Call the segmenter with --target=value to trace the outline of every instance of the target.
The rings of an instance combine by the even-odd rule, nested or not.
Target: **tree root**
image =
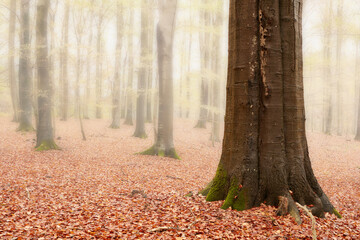
[[[312,228],[313,240],[316,240],[317,239],[317,235],[315,226],[316,222],[315,218],[311,212],[304,206],[300,205],[302,204],[296,203],[296,207],[297,206],[305,211],[311,219],[312,224]]]
[[[143,155],[158,156],[163,157],[167,157],[176,159],[180,160],[180,158],[177,154],[174,148],[166,150],[161,149],[153,145],[152,147],[142,152],[141,152],[137,154]]]
[[[41,142],[38,146],[36,146],[35,150],[38,151],[56,150],[61,150],[61,148],[54,142],[56,141],[50,140],[46,141]]]

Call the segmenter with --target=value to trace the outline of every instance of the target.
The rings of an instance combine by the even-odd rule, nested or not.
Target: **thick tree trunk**
[[[89,35],[87,52],[86,67],[86,83],[85,96],[85,100],[83,106],[83,115],[84,119],[89,119],[89,111],[90,93],[90,88],[92,76],[91,68],[92,69],[91,61],[91,57],[93,40],[93,30],[94,14],[94,10],[91,10],[90,18],[89,31]],[[93,8],[94,4],[94,0],[91,1],[91,5]]]
[[[70,10],[70,6],[68,2],[66,2],[64,20],[63,27],[62,32],[63,30],[63,35],[61,51],[60,64],[60,79],[62,87],[61,106],[61,120],[66,121],[67,121],[68,117],[68,113],[69,93],[68,72],[68,54],[69,32],[69,22]]]
[[[319,185],[311,168],[305,132],[305,120],[303,92],[301,18],[302,0],[260,0],[249,2],[242,2],[230,0],[229,50],[229,56],[225,129],[222,154],[216,175],[211,183],[202,192],[209,201],[225,200],[222,208],[230,208],[241,210],[248,209],[265,202],[270,205],[279,205],[286,197],[287,207],[278,209],[278,214],[282,215],[288,212],[295,217],[297,222],[301,222],[295,202],[305,205],[314,205],[311,212],[317,216],[323,217],[325,212],[333,213],[340,217]]]
[[[13,111],[13,121],[18,123],[19,119],[19,102],[18,85],[16,80],[15,61],[15,41],[16,19],[16,9],[17,11],[16,5],[17,1],[15,0],[11,0],[10,2],[10,6],[9,29],[8,44],[9,50],[8,54],[9,80],[10,89]]]
[[[29,0],[21,0],[20,5],[20,46],[19,69],[19,95],[20,111],[20,115],[18,131],[33,131],[34,129],[32,123],[32,80],[31,65],[31,61],[30,54],[31,56],[30,41],[30,18],[29,14],[30,10],[30,4]]]
[[[208,119],[208,108],[209,86],[209,81],[208,79],[211,61],[210,54],[210,34],[209,29],[211,17],[210,18],[210,13],[208,9],[203,9],[200,14],[201,20],[204,27],[203,32],[199,33],[200,47],[201,76],[201,85],[200,100],[200,104],[199,119],[195,127],[196,128],[206,128],[206,123]],[[204,6],[209,3],[209,0],[203,0],[202,2]]]
[[[174,110],[173,101],[173,69],[172,65],[173,61],[173,43],[175,27],[177,0],[160,0],[160,14],[157,29],[158,62],[159,76],[159,103],[158,124],[158,128],[155,145],[141,154],[154,155],[170,157],[179,159],[174,147],[173,138],[173,108]]]
[[[128,78],[126,96],[126,104],[127,102],[125,120],[124,124],[129,125],[133,125],[133,116],[132,118],[133,112],[133,87],[134,67],[134,52],[133,47],[134,49],[133,42],[133,32],[131,32],[129,36],[128,43],[128,54],[129,52],[128,59],[128,65],[129,63],[128,72]],[[133,29],[134,25],[134,9],[130,9],[130,18],[129,23],[130,29]]]
[[[121,64],[121,52],[122,42],[123,15],[122,6],[118,2],[117,9],[117,37],[115,63],[115,71],[114,78],[113,91],[113,95],[112,104],[113,102],[112,111],[112,122],[110,126],[110,128],[116,129],[120,128],[121,113],[120,98],[120,90],[121,80],[120,76]]]
[[[356,67],[357,85],[357,89],[358,95],[357,93],[358,99],[358,106],[357,117],[356,128],[357,126],[355,138],[356,141],[360,141],[360,40],[358,40],[357,46],[356,63]]]
[[[324,67],[324,78],[323,87],[324,91],[323,95],[324,101],[323,103],[324,107],[324,112],[323,133],[330,135],[332,131],[332,127],[333,103],[332,105],[333,99],[332,90],[333,82],[333,78],[331,72],[331,56],[330,45],[331,41],[332,21],[332,0],[329,0],[326,5],[326,9],[329,11],[325,17],[324,28]]]
[[[148,70],[149,66],[149,62],[147,59],[149,58],[148,39],[149,36],[147,26],[148,28],[148,13],[150,6],[149,1],[142,1],[141,14],[141,54],[140,58],[141,60],[139,73],[138,80],[137,103],[136,108],[136,127],[135,132],[133,136],[140,138],[146,138],[147,136],[145,129],[145,123],[146,91],[146,86]]]
[[[102,116],[102,33],[103,15],[100,15],[98,20],[97,31],[97,45],[96,66],[96,118],[101,120]]]
[[[36,60],[38,76],[38,108],[39,122],[37,130],[37,140],[36,149],[39,151],[53,149],[58,149],[58,147],[55,143],[53,134],[52,117],[52,88],[49,75],[49,68],[48,37],[48,30],[47,32],[48,24],[48,13],[50,2],[50,0],[38,0],[37,7],[36,30]]]

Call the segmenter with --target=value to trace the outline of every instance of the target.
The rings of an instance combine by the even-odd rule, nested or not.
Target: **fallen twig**
[[[177,180],[181,180],[182,178],[172,176],[168,175],[166,175],[167,178],[176,179]]]
[[[296,202],[296,204],[297,206],[305,211],[311,219],[312,223],[312,229],[313,239],[316,240],[317,238],[317,236],[315,226],[316,222],[315,218],[311,212],[304,206],[303,206],[300,204]]]

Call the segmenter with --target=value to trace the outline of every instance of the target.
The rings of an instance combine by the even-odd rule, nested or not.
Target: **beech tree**
[[[18,131],[33,131],[34,129],[32,123],[32,84],[31,61],[30,57],[31,53],[30,45],[31,47],[30,34],[30,0],[21,0],[20,5],[20,46],[19,69],[19,95],[20,111],[20,115]]]
[[[38,82],[38,115],[39,121],[37,129],[37,139],[36,148],[38,151],[54,149],[59,149],[54,140],[52,120],[52,88],[49,73],[49,64],[48,41],[48,14],[49,10],[50,0],[38,0],[37,6],[36,29],[36,59]]]
[[[230,208],[241,210],[248,209],[265,202],[270,205],[281,205],[286,206],[278,209],[278,214],[282,215],[290,212],[297,222],[301,222],[295,202],[305,205],[313,205],[311,210],[314,215],[324,218],[324,212],[333,213],[341,217],[319,185],[311,167],[305,131],[305,124],[302,57],[302,0],[267,0],[245,1],[230,0],[229,38],[229,52],[225,130],[222,153],[216,174],[211,182],[201,193],[207,196],[206,201],[226,200],[221,208]]]
[[[164,156],[179,159],[174,147],[173,138],[173,111],[174,107],[173,100],[173,43],[176,17],[177,0],[159,0],[159,21],[157,27],[158,66],[159,76],[159,99],[158,122],[158,126],[155,144],[149,149],[142,153],[145,155],[153,155]]]
[[[16,0],[12,0],[11,2],[10,0],[10,9],[9,14],[10,12],[9,23],[9,33],[8,40],[9,52],[8,56],[9,78],[10,91],[12,103],[13,111],[13,121],[17,122],[19,120],[18,107],[19,102],[18,87],[16,79],[15,62],[15,41],[16,19],[16,9],[17,9],[16,5],[17,1]]]

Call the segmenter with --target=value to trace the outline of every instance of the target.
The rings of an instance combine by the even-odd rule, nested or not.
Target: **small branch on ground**
[[[304,210],[311,219],[312,225],[312,229],[313,239],[316,240],[317,238],[317,236],[315,226],[316,222],[315,218],[311,212],[305,207],[307,206],[302,206],[302,205],[296,202],[296,205],[300,208]]]
[[[165,177],[177,180],[182,180],[182,178],[171,176],[168,175]]]

